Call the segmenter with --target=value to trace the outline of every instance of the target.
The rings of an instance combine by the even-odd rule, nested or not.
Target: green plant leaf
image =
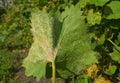
[[[105,34],[103,34],[100,38],[98,42],[99,46],[100,45],[104,44],[105,38]]]
[[[37,9],[36,8],[32,14],[31,20],[32,24],[31,23],[32,28],[31,30],[33,35],[33,39],[34,41],[29,51],[29,53],[27,57],[25,59],[23,63],[24,68],[25,66],[26,71],[25,71],[28,76],[32,75],[36,77],[38,81],[42,76],[45,76],[46,64],[47,62],[51,62],[53,58],[52,51],[53,48],[51,47],[53,46],[52,41],[52,25],[50,21],[49,15],[46,12],[40,11]]]
[[[83,8],[85,7],[90,0],[80,0],[79,3],[80,7]]]
[[[115,65],[113,65],[109,67],[110,68],[106,70],[105,73],[109,75],[113,75],[115,72],[117,68]]]
[[[86,75],[81,75],[77,77],[76,82],[77,83],[90,83],[88,79],[90,78]]]
[[[8,32],[7,31],[3,31],[2,35],[1,33],[0,36],[0,41],[3,42],[4,42],[5,39],[8,34]]]
[[[110,53],[110,55],[112,59],[120,64],[120,52],[118,51],[114,48],[112,53]]]
[[[78,74],[81,70],[94,63],[98,61],[97,60],[95,56],[95,52],[92,50],[90,42],[90,37],[87,30],[87,26],[85,23],[84,19],[86,19],[82,16],[82,12],[79,10],[78,6],[71,6],[71,7],[66,9],[65,12],[67,13],[63,13],[60,17],[56,17],[56,19],[51,17],[47,13],[43,11],[35,10],[34,11],[32,14],[31,20],[32,24],[31,23],[32,28],[31,30],[33,35],[33,39],[34,41],[29,51],[29,53],[27,57],[25,59],[23,63],[24,68],[25,66],[26,71],[25,71],[28,76],[32,75],[36,77],[38,80],[42,77],[45,76],[46,70],[46,64],[49,62],[53,62],[55,58],[53,57],[56,57],[55,64],[56,64],[57,74],[61,75],[61,77],[67,77],[71,75]],[[62,29],[56,29],[57,27]],[[56,31],[61,31],[57,33]],[[76,12],[76,14],[73,13]],[[60,19],[58,20],[57,18],[58,18]],[[32,70],[30,69],[33,68]],[[62,68],[62,72],[61,70]]]
[[[97,62],[97,60],[95,56],[95,52],[92,51],[90,43],[90,37],[88,32],[87,31],[88,27],[85,23],[84,18],[81,11],[79,11],[79,8],[73,7],[72,7],[68,10],[70,11],[66,10],[64,11],[68,11],[67,16],[68,17],[65,17],[60,36],[58,44],[58,51],[56,59],[56,64],[57,72],[61,77],[66,78],[72,74],[79,74],[81,70],[85,68],[93,63]]]
[[[106,4],[104,3],[106,3],[110,0],[89,0],[89,4],[93,4],[97,6],[102,6]]]
[[[92,25],[99,24],[100,24],[101,20],[101,13],[99,12],[95,12],[94,14],[93,9],[92,9],[90,10],[89,11],[87,17],[88,24]]]
[[[120,7],[119,4],[120,6],[120,1],[112,1],[112,2],[107,5],[107,6],[111,8],[112,12],[107,18],[108,19],[119,19],[120,17],[120,10],[119,12]]]

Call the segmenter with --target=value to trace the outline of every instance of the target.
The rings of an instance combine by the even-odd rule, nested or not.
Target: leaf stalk
[[[55,83],[56,78],[55,76],[56,72],[55,74],[56,69],[55,66],[55,61],[53,59],[52,64],[52,83]]]

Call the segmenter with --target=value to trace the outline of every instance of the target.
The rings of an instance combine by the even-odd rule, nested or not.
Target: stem
[[[52,64],[52,83],[55,83],[55,73],[56,75],[55,70],[56,72],[55,67],[55,61],[53,59]]]
[[[120,47],[115,44],[112,40],[108,39],[109,42],[112,43],[115,48],[119,51],[120,51]]]

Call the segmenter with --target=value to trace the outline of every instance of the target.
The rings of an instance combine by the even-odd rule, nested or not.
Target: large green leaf
[[[111,8],[112,12],[112,14],[111,14],[106,18],[109,19],[119,19],[120,17],[120,10],[119,12],[120,6],[120,1],[112,1],[112,2],[107,5],[107,6]]]
[[[40,11],[37,9],[36,8],[32,14],[31,21],[32,25],[31,23],[32,28],[31,30],[33,35],[33,39],[34,41],[29,51],[29,52],[28,56],[25,59],[23,63],[23,65],[26,69],[26,73],[29,77],[31,75],[35,76],[38,80],[39,79],[43,76],[45,76],[46,64],[47,62],[51,62],[53,58],[52,51],[53,47],[52,49],[53,46],[52,41],[52,24],[51,24],[49,16],[45,12],[41,11]]]
[[[88,29],[87,26],[84,21],[84,16],[83,18],[82,13],[83,12],[79,11],[79,9],[75,7],[71,7],[70,9],[66,10],[67,12],[68,10],[67,17],[65,17],[63,24],[62,29],[59,40],[58,45],[58,51],[56,59],[57,73],[59,73],[59,75],[65,78],[68,78],[66,77],[72,74],[79,74],[81,70],[88,66],[88,65],[92,65],[90,64],[97,62],[95,55],[95,51],[94,53],[91,49],[90,42],[90,38],[89,34],[87,30]]]
[[[57,74],[58,74],[63,77],[67,77],[74,74],[79,74],[81,70],[85,68],[93,63],[97,62],[97,60],[95,56],[95,52],[91,50],[90,39],[87,29],[87,26],[84,21],[84,16],[83,18],[82,13],[77,6],[71,6],[70,8],[66,8],[65,12],[63,12],[61,16],[57,17],[54,16],[54,19],[53,17],[48,15],[46,12],[37,10],[32,13],[31,22],[33,23],[31,24],[32,28],[31,30],[33,35],[33,39],[34,41],[29,51],[29,53],[27,57],[25,59],[23,63],[24,68],[25,66],[26,71],[25,71],[28,76],[32,75],[39,79],[44,76],[45,76],[46,72],[46,65],[48,62],[52,62],[54,61],[54,57],[56,57],[55,63],[56,63]]]

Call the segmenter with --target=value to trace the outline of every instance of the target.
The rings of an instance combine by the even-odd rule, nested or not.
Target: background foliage
[[[21,59],[20,54],[22,49],[23,50],[28,51],[33,41],[33,38],[30,29],[31,28],[30,24],[30,20],[32,9],[37,8],[41,10],[47,10],[48,13],[52,15],[56,13],[58,15],[66,10],[66,7],[70,7],[77,4],[81,9],[82,13],[82,16],[85,16],[85,21],[89,31],[91,39],[91,45],[93,50],[97,52],[98,63],[92,65],[86,69],[84,70],[79,74],[78,75],[74,74],[63,80],[65,80],[65,81],[80,83],[78,82],[89,83],[93,82],[96,83],[111,83],[111,82],[115,83],[119,83],[120,81],[120,67],[119,69],[120,63],[120,46],[119,48],[120,42],[120,10],[119,12],[120,6],[120,1],[118,0],[34,0],[36,1],[28,0],[13,0],[12,3],[6,2],[0,2],[0,58],[0,78],[1,82],[8,82],[11,78],[15,77],[15,71],[20,65],[21,67],[21,61],[17,60],[17,64],[15,66],[16,61],[13,60],[19,59]],[[83,48],[88,52],[87,48]],[[5,3],[9,4],[7,5],[3,4]],[[6,61],[11,63],[6,63]],[[48,68],[49,70],[52,68]]]

